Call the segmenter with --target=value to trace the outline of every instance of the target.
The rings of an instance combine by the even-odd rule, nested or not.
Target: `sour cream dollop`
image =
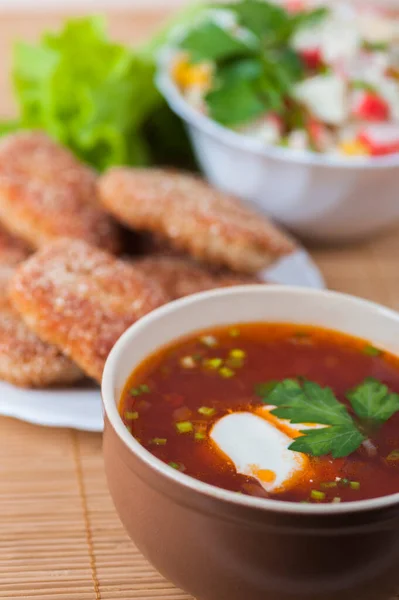
[[[308,456],[288,449],[301,430],[324,427],[317,424],[291,424],[287,421],[277,418],[270,414],[270,410],[275,407],[264,406],[255,413],[247,412],[239,412],[228,414],[217,421],[210,432],[210,438],[217,449],[233,463],[238,473],[255,478],[268,493],[276,493],[285,491],[296,484],[300,478],[310,474],[311,466]]]

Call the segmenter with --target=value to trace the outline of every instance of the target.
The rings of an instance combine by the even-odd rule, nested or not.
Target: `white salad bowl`
[[[262,142],[232,131],[220,125],[190,106],[183,97],[170,76],[171,52],[165,51],[159,58],[157,81],[158,87],[171,108],[185,123],[199,163],[209,181],[220,189],[239,196],[301,237],[324,242],[350,241],[370,235],[392,224],[399,216],[399,201],[397,187],[399,183],[399,153],[384,157],[360,158],[320,155],[307,151],[296,151],[275,146],[267,146]]]

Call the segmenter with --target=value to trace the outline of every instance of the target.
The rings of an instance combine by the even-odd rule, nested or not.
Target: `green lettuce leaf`
[[[56,139],[70,147],[80,158],[100,170],[116,164],[148,164],[152,155],[141,129],[151,115],[163,102],[154,84],[154,62],[150,57],[109,40],[106,35],[103,19],[95,17],[68,20],[61,32],[45,34],[37,47],[20,42],[15,46],[13,74],[14,87],[20,111],[20,127],[33,129],[40,128]]]

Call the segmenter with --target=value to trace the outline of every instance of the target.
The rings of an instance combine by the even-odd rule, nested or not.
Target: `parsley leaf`
[[[263,58],[263,72],[258,82],[258,87],[265,103],[265,109],[272,110],[280,113],[285,110],[285,101],[289,94],[292,87],[301,77],[303,73],[303,65],[296,53],[288,48],[284,49],[274,49],[269,50],[268,55]]]
[[[206,61],[221,61],[244,55],[249,55],[253,53],[254,48],[251,48],[248,44],[215,23],[208,20],[202,22],[189,31],[179,44],[182,49],[190,52],[190,57],[193,62]]]
[[[326,7],[320,7],[313,10],[305,11],[300,11],[293,15],[289,14],[284,8],[264,0],[243,0],[222,6],[232,11],[236,16],[240,25],[246,28],[259,38],[261,39],[265,46],[287,43],[296,31],[302,27],[310,27],[317,24],[321,21],[328,15],[329,11]]]
[[[389,391],[387,386],[372,378],[368,378],[353,390],[346,394],[357,416],[372,425],[379,426],[385,422],[399,410],[399,394],[393,393]]]
[[[263,114],[273,111],[281,115],[286,111],[286,102],[292,92],[293,87],[304,76],[304,65],[298,54],[290,45],[290,41],[297,28],[320,17],[320,10],[300,13],[301,17],[289,14],[285,9],[265,0],[241,0],[224,4],[213,4],[207,8],[218,8],[229,11],[234,15],[237,27],[229,29],[208,18],[203,19],[187,32],[179,44],[180,48],[188,52],[192,62],[207,61],[215,63],[214,85],[206,97],[210,117],[226,126],[235,127],[254,120]]]
[[[357,428],[353,422],[346,425],[335,425],[321,429],[309,430],[303,431],[304,435],[296,439],[289,447],[290,450],[305,453],[314,456],[320,456],[330,454],[335,458],[345,457],[357,450],[362,443],[366,438]]]
[[[264,103],[258,95],[253,82],[243,79],[232,82],[223,84],[217,89],[208,93],[206,98],[208,105],[211,117],[222,124],[231,126],[243,124],[262,115],[265,111],[265,107]]]
[[[313,382],[305,380],[301,383],[293,379],[287,379],[272,387],[271,391],[267,392],[267,387],[257,387],[260,395],[265,396],[263,402],[278,407],[270,412],[279,418],[289,420],[293,423],[313,423],[327,426],[323,428],[301,431],[302,436],[298,438],[289,446],[290,450],[301,452],[314,456],[319,456],[330,454],[335,458],[347,456],[356,450],[366,438],[356,425],[345,406],[338,401],[330,388],[324,388]]]
[[[293,423],[310,423],[327,426],[322,428],[301,430],[302,435],[291,444],[289,449],[315,456],[330,454],[335,458],[344,457],[357,450],[367,438],[367,430],[372,431],[383,424],[399,410],[399,394],[390,392],[387,386],[373,378],[367,378],[357,387],[346,394],[355,413],[354,419],[344,404],[339,402],[330,388],[323,388],[314,382],[303,380],[287,379],[279,383],[273,382],[257,385],[256,392],[266,404],[277,407],[270,412],[278,418],[289,420]]]
[[[276,380],[270,380],[270,381],[263,383],[257,384],[255,387],[255,394],[263,398],[263,401],[266,405],[268,402],[268,397],[272,391],[273,391],[276,386],[280,385],[280,382]]]
[[[288,49],[282,50],[271,50],[268,57],[247,57],[227,62],[219,67],[217,82],[213,90],[207,94],[206,99],[211,117],[224,125],[233,126],[244,124],[269,111],[280,113],[285,110],[285,99],[291,87],[302,74],[303,67],[295,52]]]
[[[234,12],[241,26],[245,27],[258,37],[264,39],[268,39],[269,44],[287,40],[291,32],[290,21],[289,15],[283,8],[262,0],[244,0],[228,4],[224,7]]]
[[[263,74],[263,66],[262,61],[258,58],[244,58],[233,62],[228,62],[220,67],[218,76],[218,80],[225,84],[234,83],[243,79],[250,80],[256,80]]]
[[[293,26],[295,30],[301,27],[312,27],[317,25],[327,17],[329,13],[329,9],[326,7],[319,7],[309,11],[300,11],[294,14],[291,19]]]
[[[283,419],[287,419],[294,423],[313,423],[331,425],[352,425],[353,421],[344,405],[337,400],[333,392],[330,388],[323,388],[317,384],[307,380],[303,381],[302,385],[297,381],[293,379],[287,379],[282,382],[273,389],[267,398],[267,403],[278,407],[271,412],[276,416]]]

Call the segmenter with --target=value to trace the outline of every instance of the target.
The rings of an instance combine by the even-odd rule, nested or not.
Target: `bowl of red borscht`
[[[131,538],[160,573],[199,600],[354,600],[388,600],[399,586],[399,314],[375,304],[339,293],[266,285],[239,287],[207,292],[170,303],[140,320],[120,338],[110,355],[105,368],[102,391],[105,413],[104,456],[109,488],[119,514]]]

